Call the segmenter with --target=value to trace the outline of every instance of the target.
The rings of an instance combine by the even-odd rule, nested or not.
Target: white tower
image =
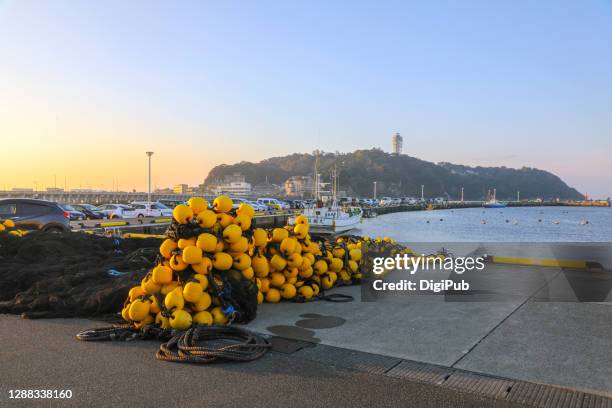
[[[403,139],[399,132],[396,132],[392,137],[392,143],[393,153],[397,155],[401,154],[402,152],[403,143]]]

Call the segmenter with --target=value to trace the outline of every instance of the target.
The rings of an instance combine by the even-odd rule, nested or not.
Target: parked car
[[[186,203],[185,202],[184,200],[176,200],[166,199],[162,199],[158,201],[167,207],[171,209],[174,209],[177,205],[182,204]]]
[[[233,208],[236,209],[243,203],[249,204],[250,206],[254,208],[255,211],[267,211],[271,208],[258,202],[252,201],[244,198],[236,197],[237,198],[232,198],[233,202]]]
[[[42,200],[17,198],[13,199],[4,199],[0,200],[0,219],[12,219],[15,223],[17,228],[29,230],[40,230],[46,232],[66,232],[70,230],[69,214],[60,207],[58,203]]]
[[[86,219],[92,220],[93,219],[101,219],[106,218],[106,216],[102,209],[90,204],[75,204],[71,206],[78,211],[79,211],[85,215]]]
[[[233,204],[233,209],[237,209],[242,203],[248,203],[248,200],[243,198],[237,197],[231,197]]]
[[[290,208],[288,204],[283,202],[280,200],[273,198],[259,198],[258,197],[257,202],[268,206],[278,210],[285,210]]]
[[[71,205],[63,203],[62,203],[60,204],[59,204],[62,209],[69,214],[69,217],[70,221],[78,221],[85,220],[85,215],[84,213],[77,210]]]
[[[410,205],[414,205],[418,204],[418,200],[415,198],[409,197],[405,197],[402,199],[402,203],[405,204]]]
[[[173,210],[167,207],[163,204],[159,202],[135,202],[137,201],[131,203],[132,209],[123,211],[124,218],[133,218],[156,217],[172,217]]]
[[[255,201],[248,200],[248,204],[249,204],[258,212],[262,212],[269,211],[271,208],[266,205],[259,203]]]
[[[366,199],[361,199],[360,202],[362,205],[371,206],[378,206],[378,202],[376,199],[372,198],[364,198]]]
[[[392,202],[392,198],[388,197],[384,197],[379,200],[379,205],[383,206],[387,206],[391,205]]]
[[[131,206],[123,204],[105,204],[100,207],[105,216],[110,219],[120,218],[124,218],[124,211],[128,211],[132,209]]]

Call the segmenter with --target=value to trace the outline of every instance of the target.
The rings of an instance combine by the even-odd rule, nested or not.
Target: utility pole
[[[421,185],[421,201],[424,201],[424,185]]]
[[[148,200],[150,203],[151,199],[151,156],[155,153],[151,151],[146,152],[146,153],[148,157]]]
[[[463,204],[464,200],[464,187],[461,187],[461,201]]]
[[[376,201],[377,197],[377,181],[374,181],[373,184],[373,197]]]

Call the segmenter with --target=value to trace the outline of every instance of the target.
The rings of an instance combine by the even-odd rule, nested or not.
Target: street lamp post
[[[146,152],[146,153],[148,157],[148,200],[150,203],[151,199],[151,156],[155,153],[151,151]]]

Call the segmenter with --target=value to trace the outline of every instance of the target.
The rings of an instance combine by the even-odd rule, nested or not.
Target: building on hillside
[[[256,197],[275,197],[280,196],[283,190],[281,186],[269,183],[261,183],[254,185],[252,191],[252,195]]]
[[[314,181],[312,176],[293,176],[285,181],[284,186],[284,191],[286,196],[290,197],[309,198],[313,196],[314,192]]]
[[[173,193],[182,195],[187,194],[188,185],[186,184],[175,184],[173,188]]]
[[[220,184],[212,188],[212,192],[217,195],[223,194],[231,196],[245,196],[250,194],[252,190],[251,184],[247,182],[232,182],[228,183]]]
[[[223,194],[234,196],[246,196],[250,194],[252,190],[252,185],[246,181],[245,177],[239,173],[236,173],[224,176],[222,179],[214,182],[208,187],[212,193],[216,195]]]

